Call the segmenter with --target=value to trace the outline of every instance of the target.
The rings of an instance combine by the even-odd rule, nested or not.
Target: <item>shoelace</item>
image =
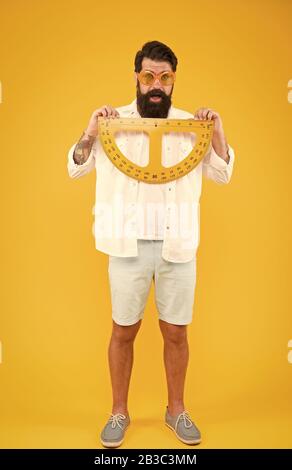
[[[178,424],[181,418],[184,422],[184,426],[187,428],[190,428],[193,424],[193,423],[190,417],[189,412],[185,411],[183,411],[178,417],[175,425],[175,429],[177,429]],[[189,424],[187,422],[188,420]]]
[[[120,421],[126,419],[126,416],[120,413],[114,414],[109,413],[111,417],[110,416],[109,422],[111,422],[112,428],[114,428],[118,425],[121,429],[123,429]]]

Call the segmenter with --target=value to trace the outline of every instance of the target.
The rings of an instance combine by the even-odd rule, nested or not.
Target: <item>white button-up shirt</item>
[[[94,212],[94,233],[96,249],[110,255],[124,257],[138,256],[137,239],[142,238],[163,239],[162,256],[165,260],[175,262],[188,262],[195,256],[200,241],[200,200],[203,175],[219,184],[229,183],[233,170],[234,150],[228,144],[229,164],[217,155],[211,143],[202,161],[189,173],[173,181],[162,184],[154,184],[138,181],[126,175],[115,167],[103,150],[99,137],[94,141],[88,160],[80,166],[74,162],[73,155],[76,143],[69,149],[67,166],[70,178],[79,178],[96,168],[96,190]],[[193,133],[170,132],[162,136],[162,165],[171,167],[185,158],[193,148],[196,138]],[[143,166],[147,164],[149,156],[149,135],[143,132],[121,131],[115,135],[115,142],[124,155],[138,165]],[[116,108],[121,117],[140,117],[135,99],[131,104]],[[195,117],[190,113],[170,106],[168,119],[187,119]],[[151,203],[157,216],[151,222]],[[148,215],[148,223],[144,223]]]

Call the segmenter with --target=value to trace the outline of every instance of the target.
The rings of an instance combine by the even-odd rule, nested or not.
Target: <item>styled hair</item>
[[[142,68],[142,62],[145,57],[157,61],[166,61],[170,63],[173,72],[175,73],[178,61],[177,58],[172,50],[166,45],[158,41],[151,41],[144,44],[141,50],[136,53],[134,64],[135,66],[135,72],[139,73]]]

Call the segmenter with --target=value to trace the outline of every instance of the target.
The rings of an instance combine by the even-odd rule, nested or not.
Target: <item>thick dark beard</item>
[[[137,84],[136,89],[137,105],[137,109],[141,117],[150,118],[167,118],[169,110],[172,104],[171,97],[173,91],[173,87],[170,94],[171,95],[166,95],[163,91],[159,89],[155,90],[152,90],[145,94],[141,93],[139,84]],[[159,103],[155,103],[150,101],[150,96],[160,95],[162,99]]]

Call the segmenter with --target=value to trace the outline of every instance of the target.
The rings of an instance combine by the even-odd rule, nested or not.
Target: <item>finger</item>
[[[208,111],[212,111],[208,108],[205,108],[202,113],[202,119],[207,119],[207,114],[210,112]]]
[[[97,117],[105,117],[105,112],[101,109],[100,109],[97,114]]]
[[[213,119],[219,118],[220,117],[218,113],[213,111],[212,115],[213,113]]]
[[[101,109],[100,111],[102,116],[105,117],[107,117],[107,112],[105,104]]]
[[[116,118],[116,113],[115,109],[111,106],[109,106],[110,110],[110,117],[114,118],[115,116]]]
[[[205,120],[207,115],[209,111],[213,111],[209,109],[211,108],[200,107],[202,108],[200,108],[196,111],[195,116],[197,116],[197,119],[201,120]]]
[[[202,108],[200,108],[196,110],[195,115],[194,113],[195,119],[196,119],[200,120],[201,118],[201,116]]]
[[[199,110],[195,113],[194,117],[195,119],[200,120],[201,119],[201,115]]]
[[[209,108],[201,107],[203,108],[200,108],[199,112],[199,116],[200,120],[204,120],[206,117],[206,113],[208,112]]]
[[[111,110],[111,117],[113,118],[117,117],[117,112],[115,108],[111,106],[110,108]]]
[[[107,113],[107,117],[110,117],[112,113],[112,109],[109,105],[105,105],[105,109]]]
[[[212,110],[208,110],[207,114],[206,115],[206,119],[208,120],[212,120],[214,113],[213,114]]]

